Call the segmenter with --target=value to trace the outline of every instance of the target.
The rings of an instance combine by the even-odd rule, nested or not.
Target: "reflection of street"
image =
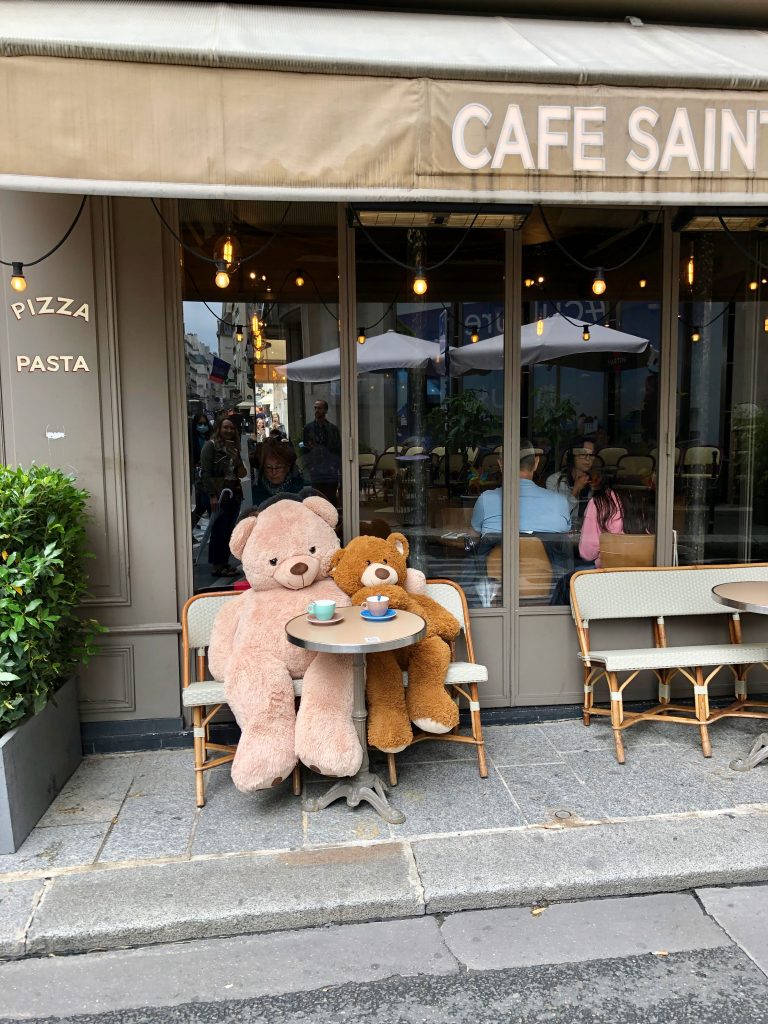
[[[205,591],[231,589],[235,581],[242,578],[241,566],[238,560],[231,556],[231,564],[238,570],[237,577],[221,577],[213,574],[213,568],[208,562],[208,551],[210,535],[213,524],[213,518],[210,512],[203,514],[192,532],[193,572],[193,593],[199,593]]]

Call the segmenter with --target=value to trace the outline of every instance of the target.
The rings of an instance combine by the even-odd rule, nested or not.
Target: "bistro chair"
[[[451,644],[451,660],[445,682],[452,696],[457,702],[463,699],[468,702],[470,717],[470,735],[462,734],[458,725],[452,733],[436,735],[415,730],[410,746],[426,740],[469,744],[476,748],[480,777],[486,778],[488,773],[480,712],[478,685],[488,681],[488,672],[486,667],[475,662],[467,602],[463,589],[452,581],[444,579],[431,579],[427,581],[426,595],[440,604],[459,621],[466,651],[467,661],[456,660],[455,642]],[[387,754],[389,782],[393,786],[397,785],[396,754]],[[407,687],[407,672],[403,672],[403,680]]]
[[[358,457],[359,473],[359,483],[361,496],[367,496],[372,490],[372,482],[371,480],[377,459],[373,453],[360,453]]]
[[[655,459],[649,455],[636,455],[626,454],[619,459],[616,467],[617,471],[617,483],[628,481],[645,483],[650,480],[653,475],[655,467]]]
[[[653,566],[655,559],[655,535],[647,534],[620,534],[602,533],[599,538],[600,562],[601,568],[624,568]]]
[[[553,582],[553,571],[551,562],[543,543],[537,536],[519,536],[519,597],[521,602],[532,603],[539,603],[549,600],[551,594]]]
[[[598,453],[604,467],[613,468],[617,466],[619,459],[628,454],[628,450],[623,447],[606,447],[600,449]]]
[[[182,701],[183,707],[192,709],[193,724],[196,807],[205,806],[205,784],[204,773],[213,768],[231,762],[237,745],[213,743],[210,738],[210,723],[226,703],[223,683],[210,679],[207,668],[207,652],[216,615],[226,601],[236,599],[238,594],[227,591],[201,594],[190,598],[182,609],[183,682]],[[302,786],[301,770],[298,764],[292,774],[293,795],[300,795]],[[298,699],[301,692],[301,680],[294,680],[294,691]],[[192,663],[194,659],[194,680],[192,676]]]

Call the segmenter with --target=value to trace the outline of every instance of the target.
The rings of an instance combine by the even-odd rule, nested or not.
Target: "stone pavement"
[[[88,757],[18,853],[0,857],[0,956],[8,958],[103,949],[447,912],[768,881],[768,766],[743,774],[729,770],[730,759],[743,755],[764,724],[759,720],[724,720],[711,729],[713,758],[702,758],[696,729],[647,724],[628,731],[626,765],[615,763],[609,723],[597,719],[588,730],[574,719],[537,725],[487,726],[490,775],[480,780],[472,750],[459,745],[423,743],[399,755],[400,781],[391,798],[408,816],[403,826],[387,826],[366,805],[352,810],[342,802],[316,814],[304,813],[288,786],[247,797],[233,788],[226,768],[209,773],[206,808],[194,808],[191,750]],[[327,783],[307,773],[306,790],[317,793]]]

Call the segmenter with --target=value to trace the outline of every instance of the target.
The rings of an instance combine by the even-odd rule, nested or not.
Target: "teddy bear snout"
[[[392,566],[374,562],[364,570],[360,578],[362,585],[366,587],[380,586],[384,584],[397,584],[398,580],[397,572]]]

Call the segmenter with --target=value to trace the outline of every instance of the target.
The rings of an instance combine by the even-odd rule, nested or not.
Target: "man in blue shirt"
[[[519,486],[519,533],[568,533],[570,526],[570,513],[567,500],[562,494],[537,486],[533,480],[538,461],[538,453],[527,440],[522,440],[520,449]],[[481,541],[477,546],[478,554],[486,553],[495,545],[501,542],[503,516],[502,509],[502,487],[484,492],[474,506],[471,522],[472,529],[481,536]],[[499,454],[499,468],[503,459]]]

